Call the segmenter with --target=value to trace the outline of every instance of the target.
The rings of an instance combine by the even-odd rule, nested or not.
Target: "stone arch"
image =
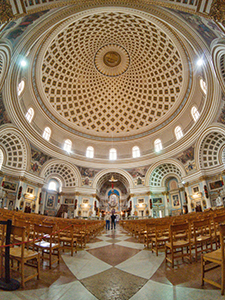
[[[164,183],[164,182],[168,176],[172,176],[177,178],[179,182],[180,181],[181,181],[184,176],[186,175],[186,171],[180,163],[174,159],[170,159],[162,162],[158,162],[150,167],[146,174],[145,184],[148,186],[153,187],[162,187]]]
[[[98,183],[101,178],[107,174],[112,173],[117,173],[121,175],[126,179],[130,189],[134,187],[134,183],[131,175],[127,172],[123,170],[119,169],[113,169],[113,168],[111,169],[103,170],[98,173],[95,177],[93,181],[93,188],[97,189]]]
[[[21,132],[12,125],[6,124],[8,125],[3,125],[0,131],[0,146],[2,149],[6,157],[4,159],[4,163],[3,161],[4,166],[21,170],[27,170],[28,166],[27,165],[29,160],[30,154],[30,146],[25,138]]]
[[[208,128],[202,135],[196,145],[196,164],[198,164],[198,168],[201,169],[206,169],[214,167],[219,166],[222,164],[222,157],[221,152],[225,143],[225,130],[222,125],[217,125],[219,126]]]
[[[0,92],[2,88],[5,81],[5,79],[7,75],[11,58],[11,50],[9,46],[5,43],[0,43]]]
[[[212,42],[211,47],[212,61],[213,59],[214,68],[221,87],[224,93],[225,93],[225,39],[223,38],[217,38]]]
[[[43,177],[45,182],[50,178],[53,177],[60,179],[62,182],[63,187],[70,187],[81,186],[81,178],[78,168],[73,165],[72,164],[62,160],[56,159],[52,159],[44,164],[42,169],[41,172],[40,176]]]

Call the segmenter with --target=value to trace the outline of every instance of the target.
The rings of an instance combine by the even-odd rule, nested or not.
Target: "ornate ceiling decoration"
[[[130,59],[129,55],[126,50],[122,47],[118,45],[113,44],[109,44],[100,48],[96,54],[95,59],[94,57],[94,62],[97,69],[101,74],[112,77],[118,76],[122,74],[127,70],[130,63]]]
[[[182,56],[177,46],[180,42],[170,39],[175,36],[165,27],[162,29],[151,21],[130,13],[114,11],[116,12],[102,12],[89,15],[77,20],[67,25],[50,40],[42,49],[42,67],[41,76],[42,84],[38,86],[42,99],[55,118],[59,119],[62,123],[79,132],[104,138],[133,136],[145,132],[169,118],[175,112],[183,98],[181,92],[185,82],[189,80],[184,77],[184,72]]]

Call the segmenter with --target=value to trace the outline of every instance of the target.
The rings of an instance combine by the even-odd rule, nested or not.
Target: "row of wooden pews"
[[[25,282],[35,277],[40,278],[40,261],[47,261],[50,270],[55,263],[60,263],[60,255],[61,251],[69,250],[71,255],[77,252],[78,248],[84,249],[87,243],[104,229],[104,221],[92,220],[62,219],[63,218],[48,217],[41,215],[25,213],[0,209],[0,221],[12,220],[11,244],[10,251],[10,258],[12,268],[20,272],[21,278],[21,286],[25,287]],[[2,278],[4,269],[3,260],[5,253],[5,240],[6,226],[1,224],[0,229],[1,245],[0,252],[0,274]],[[25,267],[28,265],[34,268],[35,270],[33,274],[28,276],[25,275]],[[15,268],[13,262],[17,262]]]
[[[184,259],[185,256],[191,262],[193,257],[197,261],[201,254],[216,249],[220,246],[219,235],[219,224],[225,222],[225,208],[214,210],[210,209],[203,212],[194,213],[173,217],[167,217],[155,219],[135,220],[131,220],[121,221],[121,224],[125,230],[139,241],[144,243],[145,247],[149,248],[158,255],[159,250],[165,251],[166,259],[174,268],[174,263],[175,259]]]

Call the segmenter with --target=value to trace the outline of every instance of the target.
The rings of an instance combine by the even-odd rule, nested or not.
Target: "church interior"
[[[29,234],[39,230],[36,225],[55,229],[49,235],[66,230],[73,242],[65,244],[58,233],[61,247],[59,260],[51,265],[41,260],[42,256],[36,256],[38,277],[21,284],[19,270],[11,270],[11,275],[20,281],[20,287],[12,292],[0,288],[1,299],[137,299],[224,299],[220,269],[213,270],[211,275],[217,286],[200,280],[205,260],[209,258],[202,249],[198,255],[194,245],[194,228],[200,220],[207,222],[207,233],[212,238],[206,241],[206,251],[217,251],[223,244],[218,238],[222,231],[222,215],[225,220],[225,5],[223,0],[85,0],[1,0],[0,8],[0,221],[12,220],[12,231],[20,225],[27,230],[29,223]],[[186,257],[176,261],[167,259],[167,248],[172,256],[173,250],[168,244],[174,224],[182,223],[191,235]],[[158,249],[157,228],[161,225],[167,228],[167,238],[161,249]],[[4,276],[4,244],[0,243],[0,277]],[[106,215],[110,215],[110,229],[105,228]],[[37,254],[41,245],[36,243],[31,250]],[[27,251],[29,247],[29,239],[25,243]],[[2,224],[1,239],[5,229]],[[111,218],[115,214],[115,225]]]

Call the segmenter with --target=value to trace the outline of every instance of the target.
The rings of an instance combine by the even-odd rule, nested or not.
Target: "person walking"
[[[113,213],[111,216],[111,229],[116,229],[116,217]]]
[[[110,213],[108,212],[107,211],[105,216],[106,224],[106,230],[110,230]]]

